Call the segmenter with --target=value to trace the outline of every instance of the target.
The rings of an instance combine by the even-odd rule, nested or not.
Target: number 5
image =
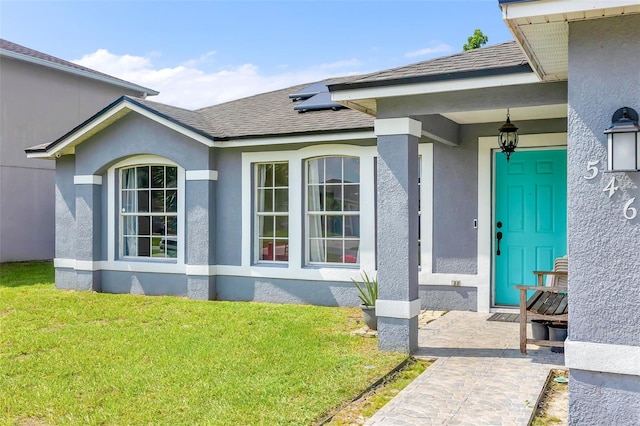
[[[595,166],[601,161],[599,160],[597,161],[588,161],[587,171],[593,174],[585,176],[583,177],[587,180],[595,179],[594,178],[598,175],[599,171],[599,169]]]

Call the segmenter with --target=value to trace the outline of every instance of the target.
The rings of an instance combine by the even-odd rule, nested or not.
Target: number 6
[[[637,209],[633,207],[631,207],[631,204],[635,201],[635,197],[634,197],[627,201],[627,202],[624,207],[624,217],[628,220],[632,220],[636,218],[637,216]]]

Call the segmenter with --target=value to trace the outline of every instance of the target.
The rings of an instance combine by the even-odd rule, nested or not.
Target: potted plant
[[[352,280],[359,292],[359,297],[362,302],[361,306],[363,314],[363,319],[368,328],[372,330],[377,330],[377,318],[375,312],[375,304],[378,297],[378,283],[376,277],[369,277],[366,272],[361,272],[362,282],[359,282],[353,279]]]

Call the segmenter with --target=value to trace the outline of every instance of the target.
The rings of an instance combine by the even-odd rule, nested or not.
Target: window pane
[[[327,237],[342,237],[343,235],[342,227],[343,217],[341,216],[327,216]]]
[[[359,233],[359,216],[344,216],[344,233],[345,237],[355,237],[359,238],[360,234]]]
[[[163,190],[151,190],[151,212],[164,212],[165,195]]]
[[[138,219],[138,235],[150,235],[151,228],[150,226],[151,218],[148,216],[139,216]]]
[[[167,166],[166,169],[166,188],[177,188],[177,167],[173,167]]]
[[[344,211],[360,211],[359,200],[359,185],[345,185],[343,190],[344,192],[344,197],[343,201]]]
[[[269,239],[266,240],[262,239],[260,240],[261,244],[260,247],[259,260],[263,260],[274,261],[274,247],[273,240]]]
[[[166,230],[166,234],[169,236],[176,236],[177,234],[177,217],[175,216],[168,216],[167,219]]]
[[[313,159],[308,161],[308,182],[316,184],[324,182],[324,159]]]
[[[360,179],[359,178],[359,165],[360,161],[359,158],[349,157],[344,157],[344,183],[359,183]]]
[[[288,217],[286,216],[276,216],[275,219],[275,224],[276,234],[275,236],[279,238],[287,238],[288,236]]]
[[[330,157],[325,159],[326,161],[326,170],[325,183],[338,183],[342,182],[342,157]]]
[[[148,188],[149,186],[149,168],[148,166],[144,166],[142,167],[138,167],[136,168],[137,172],[137,188]]]
[[[128,168],[130,169],[126,169],[122,170],[122,180],[121,184],[123,189],[131,189],[135,188],[136,181],[135,178],[135,168]]]
[[[138,240],[138,254],[136,255],[140,256],[149,257],[151,254],[151,247],[150,249],[151,238],[147,237],[139,237]]]
[[[273,189],[258,189],[257,212],[273,212]]]
[[[137,235],[137,217],[135,216],[125,216],[124,218],[123,225],[124,229],[122,230],[123,234],[126,235],[132,236],[133,235]]]
[[[167,190],[165,196],[166,212],[177,212],[177,199],[178,197],[177,190]]]
[[[165,184],[164,170],[164,166],[151,166],[151,188],[163,188]]]
[[[124,247],[123,248],[123,255],[126,256],[137,256],[137,237],[125,237],[123,243]]]
[[[266,187],[273,187],[274,178],[273,171],[273,164],[264,164],[264,182],[263,186]]]
[[[324,195],[323,197],[324,190],[324,186],[314,185],[308,185],[308,210],[312,212],[317,212],[324,211]]]
[[[358,263],[359,240],[345,240],[345,246],[344,263]]]
[[[288,189],[274,189],[275,195],[275,211],[280,212],[288,212]]]
[[[137,191],[137,195],[138,207],[137,212],[149,212],[149,192],[150,191],[147,190],[143,191]]]
[[[162,241],[165,244],[167,257],[172,258],[176,258],[177,256],[177,238],[175,237],[168,237]]]
[[[288,164],[285,163],[275,164],[275,187],[288,187]]]
[[[326,240],[327,251],[326,262],[335,263],[343,263],[343,240]]]
[[[342,185],[326,185],[326,211],[342,211]]]
[[[136,207],[137,191],[122,191],[122,205],[121,209],[123,213],[130,213],[136,211]]]
[[[165,229],[166,217],[152,217],[152,234],[155,235],[164,235],[165,233]]]
[[[273,216],[260,216],[258,220],[259,220],[259,237],[273,237],[274,231],[274,220]]]
[[[275,260],[278,261],[288,261],[288,240],[276,240],[275,243]]]
[[[309,236],[312,238],[317,238],[325,236],[325,220],[324,216],[320,215],[313,215],[309,217]]]
[[[309,242],[309,252],[310,250],[309,257],[311,262],[325,262],[325,240],[321,239],[315,239],[311,238]]]

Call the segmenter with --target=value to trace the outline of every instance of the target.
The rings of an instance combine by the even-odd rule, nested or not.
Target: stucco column
[[[420,306],[420,300],[418,294],[418,143],[421,131],[421,122],[408,118],[376,119],[375,126],[378,153],[377,172],[377,241],[379,297],[376,304],[376,312],[378,319],[379,348],[384,351],[398,351],[408,353],[417,348],[418,317]]]
[[[640,417],[640,289],[640,218],[637,214],[640,203],[640,172],[606,172],[608,160],[607,139],[603,131],[611,125],[611,117],[616,110],[624,106],[640,110],[640,14],[590,20],[569,23],[568,148],[569,335],[565,345],[565,364],[570,370],[569,397],[569,425],[622,424],[638,424]]]
[[[214,268],[215,226],[215,194],[217,175],[217,170],[191,170],[186,172],[186,197],[185,201],[186,219],[186,246],[185,261],[186,265],[188,298],[204,300],[214,300],[216,295]]]
[[[101,203],[102,175],[74,175],[74,182],[76,195],[75,204],[75,262],[76,276],[75,289],[101,291],[100,273],[95,263],[100,260],[101,222]]]

